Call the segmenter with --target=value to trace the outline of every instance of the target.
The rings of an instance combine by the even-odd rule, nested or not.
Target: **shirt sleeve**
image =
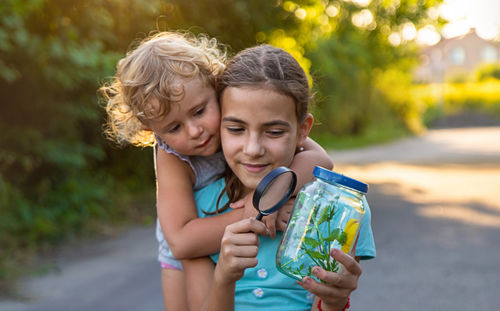
[[[368,203],[365,197],[363,197],[363,202],[365,206],[365,214],[361,226],[357,243],[356,250],[356,256],[358,256],[363,260],[371,259],[376,257],[376,251],[374,238],[372,229],[371,224],[371,211]]]

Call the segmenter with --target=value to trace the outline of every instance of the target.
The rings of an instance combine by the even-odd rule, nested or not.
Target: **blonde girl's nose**
[[[188,134],[190,138],[197,138],[202,134],[203,130],[202,126],[196,122],[192,122],[192,121],[186,124]]]

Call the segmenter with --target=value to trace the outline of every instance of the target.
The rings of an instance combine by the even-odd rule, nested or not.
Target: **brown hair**
[[[304,71],[295,58],[290,54],[282,49],[267,45],[261,45],[246,49],[237,54],[226,66],[225,70],[217,79],[216,89],[220,101],[223,91],[228,87],[241,87],[264,88],[272,90],[284,95],[289,96],[294,100],[296,107],[296,115],[299,123],[303,122],[308,112],[308,104],[311,99],[311,94],[307,77]],[[243,185],[230,169],[226,169],[225,177],[226,185],[217,202],[217,207],[224,192],[228,194],[229,203],[239,199],[243,189]],[[221,212],[228,208],[228,203],[219,212]]]
[[[154,135],[149,131],[144,130],[142,121],[163,116],[169,112],[171,103],[181,100],[184,95],[183,81],[197,77],[215,88],[215,77],[221,73],[224,68],[226,54],[215,39],[210,39],[204,35],[195,36],[189,33],[171,32],[161,32],[143,40],[136,48],[129,51],[125,57],[118,62],[117,71],[111,82],[102,86],[100,91],[106,102],[106,110],[108,117],[105,133],[111,139],[119,143],[129,143],[139,146],[148,146],[154,144]],[[155,99],[161,104],[157,107],[150,102]]]

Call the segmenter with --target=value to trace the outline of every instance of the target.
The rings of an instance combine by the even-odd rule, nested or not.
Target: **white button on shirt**
[[[257,272],[257,276],[262,279],[263,279],[267,278],[268,274],[267,270],[263,268],[261,270],[260,268]]]
[[[261,288],[257,288],[253,290],[254,295],[258,298],[262,298],[264,296],[264,292]]]

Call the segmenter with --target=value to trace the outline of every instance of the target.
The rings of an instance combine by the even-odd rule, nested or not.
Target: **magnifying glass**
[[[286,167],[280,166],[269,172],[259,183],[254,193],[252,201],[254,206],[259,213],[255,219],[260,220],[265,216],[277,211],[290,199],[295,189],[297,181],[296,175],[293,171]]]

